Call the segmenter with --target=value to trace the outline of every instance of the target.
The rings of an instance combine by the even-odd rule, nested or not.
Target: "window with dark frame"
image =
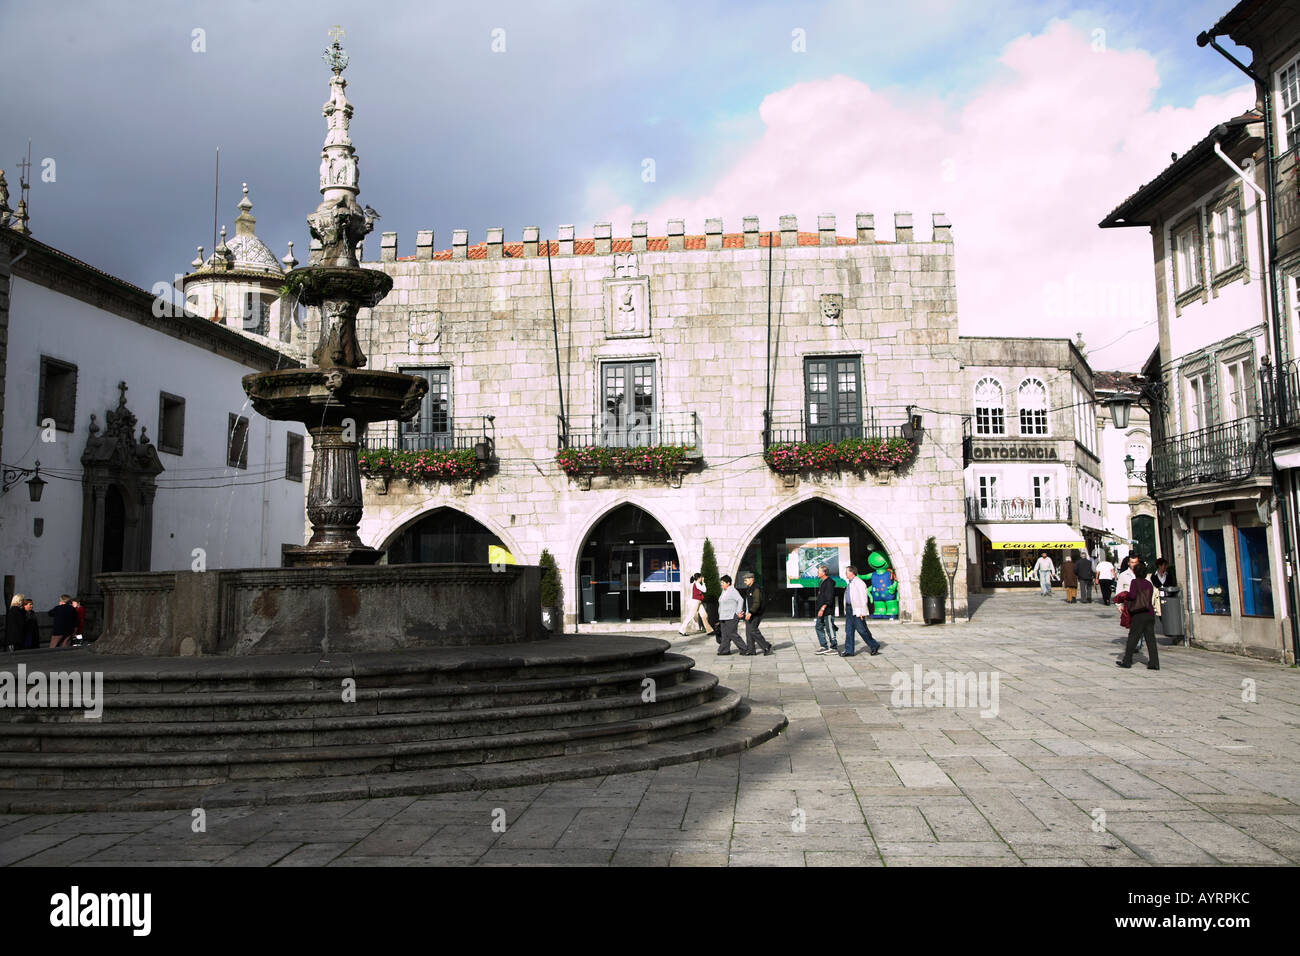
[[[249,419],[232,413],[229,415],[228,434],[228,445],[227,466],[242,469],[247,469],[248,451]]]
[[[57,430],[71,432],[75,426],[77,366],[46,356],[41,356],[40,365],[37,424],[43,427],[46,420],[52,419]]]
[[[166,392],[160,392],[159,414],[156,445],[159,451],[179,456],[183,454],[184,440],[185,399]]]
[[[836,441],[862,436],[863,415],[860,382],[860,356],[834,356],[830,357],[806,357],[804,363],[807,418],[807,442]]]
[[[641,447],[657,444],[656,381],[655,364],[652,360],[605,362],[601,367],[603,409],[599,440],[604,447]]]
[[[303,436],[289,431],[286,437],[286,467],[285,478],[292,481],[302,482],[304,473],[304,440]]]
[[[428,389],[421,403],[419,413],[409,421],[402,424],[400,434],[402,448],[414,450],[437,449],[451,449],[454,443],[452,420],[451,367],[405,367],[400,369],[402,373],[423,378],[428,384]]]

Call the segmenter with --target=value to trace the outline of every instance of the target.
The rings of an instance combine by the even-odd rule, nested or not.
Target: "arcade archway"
[[[585,623],[636,620],[665,620],[680,616],[681,573],[676,548],[671,537],[660,522],[646,511],[632,504],[624,504],[612,510],[593,527],[579,546],[577,568],[579,620]]]
[[[506,547],[499,537],[475,519],[456,509],[441,507],[425,514],[408,525],[392,539],[387,549],[389,564],[421,563],[462,563],[489,564],[489,548],[493,546]]]
[[[867,561],[873,552],[893,560],[881,541],[862,520],[844,508],[819,498],[812,498],[783,511],[762,528],[746,548],[737,570],[742,575],[753,570],[757,581],[765,590],[769,617],[811,618],[815,614],[816,566],[825,562],[839,585],[838,615],[843,611],[844,570],[851,563],[869,583],[872,570]]]

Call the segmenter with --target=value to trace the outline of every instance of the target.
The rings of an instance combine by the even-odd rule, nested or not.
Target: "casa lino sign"
[[[977,460],[1053,461],[1059,461],[1056,445],[1043,444],[999,444],[997,445],[977,445],[972,448],[972,459]]]

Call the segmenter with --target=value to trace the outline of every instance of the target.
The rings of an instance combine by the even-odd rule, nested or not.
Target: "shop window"
[[[1197,533],[1202,614],[1211,615],[1230,615],[1230,600],[1224,536],[1222,528],[1198,528]]]
[[[1271,569],[1265,527],[1238,527],[1236,529],[1241,591],[1242,614],[1247,616],[1274,617]]]

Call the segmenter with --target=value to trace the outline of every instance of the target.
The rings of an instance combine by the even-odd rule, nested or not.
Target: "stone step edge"
[[[298,653],[281,655],[212,656],[187,659],[188,667],[131,668],[135,662],[157,659],[136,655],[88,654],[89,659],[112,663],[104,669],[105,683],[129,681],[186,682],[258,680],[263,679],[324,679],[384,675],[407,675],[427,672],[446,674],[475,670],[548,666],[569,667],[665,656],[672,651],[671,641],[637,635],[613,635],[603,634],[496,645],[471,645],[434,648],[412,648],[380,652],[344,652],[338,656],[347,660],[330,661],[319,655]],[[640,645],[634,648],[604,642],[579,650],[584,637],[612,638],[620,644],[630,639]],[[283,659],[318,657],[314,663],[287,663]],[[203,669],[196,668],[190,661],[205,662]],[[540,649],[550,652],[537,655],[526,653]],[[77,657],[72,661],[79,665],[85,658]],[[69,658],[54,656],[51,661]],[[466,661],[466,655],[479,655]]]
[[[318,778],[260,783],[218,784],[207,787],[0,791],[0,812],[8,814],[46,814],[79,812],[183,810],[310,803],[497,789],[635,772],[729,755],[753,748],[777,736],[788,726],[788,720],[779,707],[741,703],[732,722],[708,731],[618,750],[461,767],[389,772],[358,777]]]
[[[546,677],[500,682],[476,682],[452,685],[403,684],[377,688],[356,688],[357,700],[361,701],[466,695],[482,696],[539,691],[581,689],[658,676],[669,676],[690,671],[695,663],[691,658],[669,654],[662,661],[640,667],[559,677]],[[118,692],[105,696],[105,704],[123,708],[170,707],[207,707],[273,704],[301,704],[338,702],[339,688],[326,690],[155,692]]]
[[[500,753],[511,748],[552,743],[632,736],[701,722],[733,712],[741,700],[739,693],[716,684],[709,699],[698,705],[678,711],[606,724],[584,725],[556,730],[530,730],[496,735],[366,744],[347,744],[234,751],[103,753],[71,752],[0,752],[0,768],[12,770],[59,770],[209,766],[241,766],[408,756],[431,753],[449,753],[483,750]]]
[[[157,735],[193,736],[259,734],[282,732],[345,731],[395,726],[450,725],[497,719],[536,718],[633,707],[642,701],[640,688],[627,693],[583,699],[453,710],[415,711],[398,711],[341,716],[337,715],[259,719],[248,718],[232,721],[137,721],[118,723],[91,721],[47,721],[0,723],[0,757],[22,752],[4,750],[5,740],[15,738],[66,738],[145,737]],[[692,671],[682,680],[664,687],[656,693],[656,702],[670,702],[712,691],[719,683],[717,676],[701,671]]]

